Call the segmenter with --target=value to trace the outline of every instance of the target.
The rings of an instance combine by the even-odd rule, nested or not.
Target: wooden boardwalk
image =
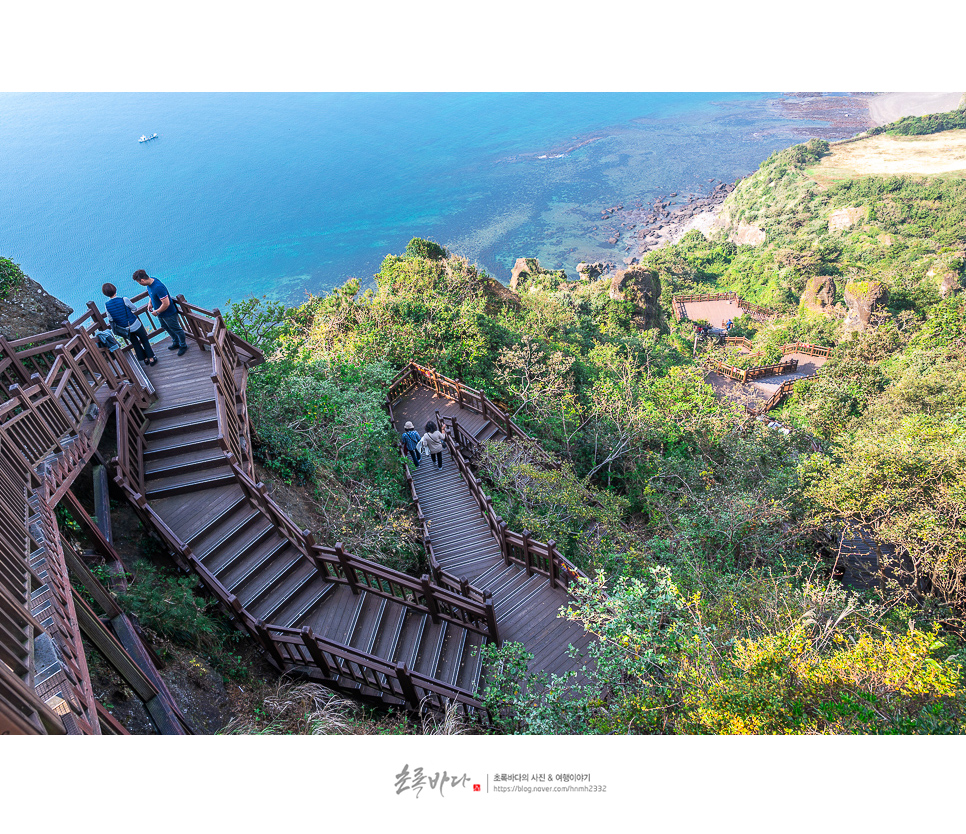
[[[522,642],[534,656],[532,668],[560,675],[580,668],[587,662],[586,649],[594,638],[578,624],[559,617],[557,612],[568,603],[566,589],[551,587],[548,577],[538,574],[528,575],[522,566],[504,561],[498,544],[448,452],[444,452],[444,465],[441,471],[435,468],[430,457],[424,456],[413,477],[420,504],[429,521],[431,537],[437,558],[446,571],[467,579],[476,587],[492,592],[502,641]],[[481,415],[460,407],[458,402],[422,386],[418,386],[392,405],[398,425],[411,420],[420,432],[437,411],[444,417],[456,417],[460,425],[478,440],[501,440],[503,436],[501,429]],[[585,656],[571,657],[570,645]]]
[[[370,671],[380,663],[431,679],[437,691],[448,686],[471,694],[478,691],[483,672],[481,647],[486,638],[479,629],[433,615],[433,605],[385,594],[385,582],[373,590],[352,581],[335,581],[305,550],[243,487],[220,439],[211,353],[189,340],[189,352],[182,357],[166,350],[167,339],[157,345],[158,364],[147,371],[160,399],[145,413],[150,422],[144,434],[144,493],[149,507],[227,593],[235,606],[266,632],[299,634],[305,630],[345,653],[330,663],[326,681],[345,691],[381,697],[384,703],[401,703],[380,687],[366,686],[360,665],[349,658],[363,656]],[[562,588],[552,588],[548,577],[506,561],[449,454],[441,471],[431,470],[429,457],[413,475],[419,499],[431,522],[433,543],[446,571],[468,581],[474,588],[491,591],[494,616],[501,640],[522,641],[534,655],[533,668],[558,674],[580,669],[584,661],[569,656],[569,645],[584,651],[591,638],[580,626],[556,617],[568,598]],[[460,424],[480,440],[499,439],[503,435],[491,422],[420,386],[412,390],[399,411],[422,425],[436,410],[459,414]],[[348,580],[355,569],[347,569],[341,577]]]

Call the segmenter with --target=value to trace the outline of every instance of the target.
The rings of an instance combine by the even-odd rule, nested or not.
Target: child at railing
[[[117,288],[111,283],[103,283],[102,288],[103,294],[108,297],[105,307],[109,323],[113,332],[124,338],[133,346],[138,361],[143,361],[145,365],[152,366],[158,362],[148,338],[146,329],[136,313],[134,305],[128,297],[117,297]]]

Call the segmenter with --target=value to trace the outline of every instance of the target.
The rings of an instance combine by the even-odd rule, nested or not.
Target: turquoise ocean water
[[[212,307],[256,293],[293,302],[356,277],[368,283],[386,253],[399,253],[414,235],[437,240],[505,281],[516,257],[539,257],[543,265],[573,273],[579,260],[620,259],[593,229],[603,208],[672,192],[707,193],[710,178],[729,182],[754,170],[770,152],[801,140],[810,123],[792,122],[773,105],[778,93],[592,93],[48,94],[0,94],[0,255],[12,259],[56,296],[79,309],[108,280],[133,291],[132,272],[141,267],[196,303]],[[138,136],[158,132],[159,139],[140,145]]]

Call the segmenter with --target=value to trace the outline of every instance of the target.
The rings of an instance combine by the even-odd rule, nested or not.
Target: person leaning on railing
[[[187,351],[186,338],[178,318],[177,308],[167,289],[163,283],[149,276],[142,268],[133,273],[133,279],[147,290],[150,298],[148,312],[157,316],[159,322],[164,329],[171,336],[172,342],[168,349],[177,350],[179,356],[183,356]]]
[[[102,288],[103,294],[108,297],[105,308],[112,331],[117,335],[123,337],[133,346],[138,361],[143,361],[145,365],[152,366],[158,362],[148,338],[147,330],[136,314],[133,302],[128,297],[117,297],[117,288],[111,283],[103,283]]]

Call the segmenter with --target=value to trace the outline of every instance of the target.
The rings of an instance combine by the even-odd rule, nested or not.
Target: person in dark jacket
[[[139,269],[133,275],[133,279],[147,290],[150,298],[148,312],[157,316],[159,323],[171,335],[172,343],[167,349],[178,351],[178,356],[182,356],[187,352],[186,337],[178,318],[178,312],[175,302],[162,282],[148,275],[145,270]]]
[[[102,293],[109,298],[105,306],[108,320],[113,331],[127,340],[129,344],[133,345],[137,359],[149,366],[157,365],[157,358],[149,341],[146,329],[136,313],[134,305],[128,297],[117,297],[117,288],[111,283],[106,283],[102,285]]]
[[[404,432],[401,439],[406,449],[409,453],[413,461],[416,468],[419,466],[421,455],[417,447],[420,442],[420,435],[415,431],[413,423],[407,421],[404,426]]]

